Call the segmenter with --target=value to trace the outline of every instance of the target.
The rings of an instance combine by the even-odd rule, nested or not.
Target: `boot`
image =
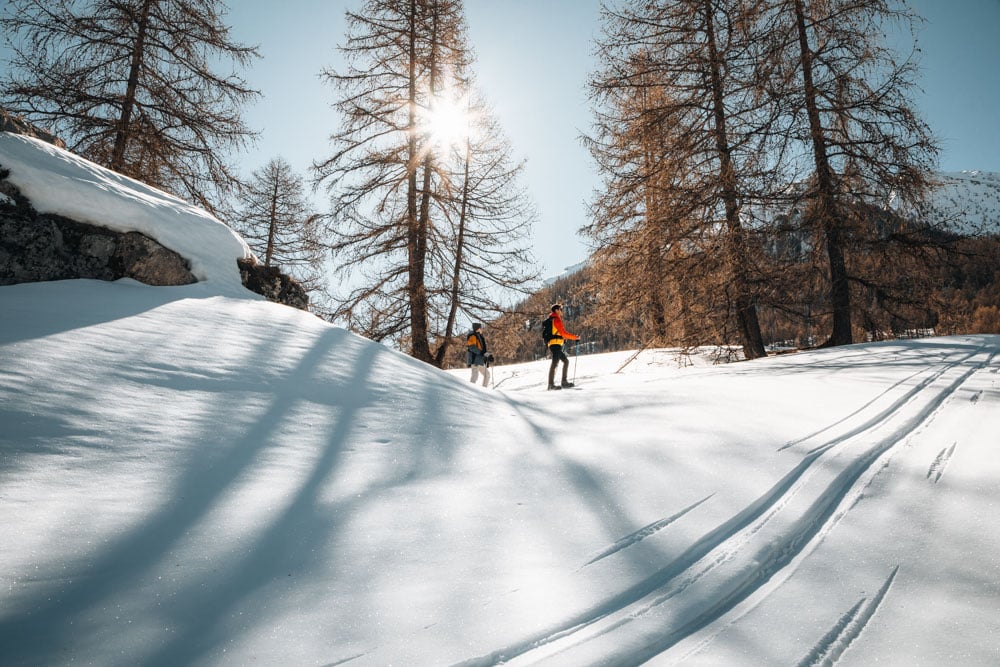
[[[568,381],[568,366],[564,364],[563,369],[561,385],[562,388],[571,388],[575,386],[574,383]]]
[[[558,390],[562,388],[554,383],[555,369],[556,371],[555,365],[551,365],[548,377],[548,390]]]

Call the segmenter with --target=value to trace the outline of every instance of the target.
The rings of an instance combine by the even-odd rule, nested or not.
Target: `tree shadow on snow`
[[[203,295],[197,286],[173,287],[152,287],[129,280],[110,282],[95,280],[65,280],[60,281],[19,284],[0,288],[0,308],[6,321],[16,323],[16,326],[0,326],[0,345],[41,338],[137,315],[174,301]]]
[[[433,459],[447,460],[454,452],[453,436],[439,428],[443,393],[454,391],[455,383],[381,346],[331,327],[322,329],[308,350],[267,387],[272,403],[234,440],[230,423],[238,420],[244,407],[215,399],[216,411],[200,417],[202,433],[193,435],[198,441],[164,504],[129,531],[112,540],[75,572],[70,572],[0,620],[4,664],[50,664],[94,654],[100,642],[110,640],[128,647],[121,664],[189,664],[212,654],[242,632],[253,632],[266,623],[266,611],[233,630],[232,615],[246,611],[245,603],[269,587],[280,587],[290,578],[325,566],[334,539],[354,510],[386,488],[405,483],[437,467]],[[310,452],[310,467],[291,494],[280,497],[281,511],[255,525],[245,544],[220,544],[231,557],[207,579],[201,563],[178,564],[175,580],[166,585],[154,581],[173,564],[164,560],[234,493],[242,477],[258,469],[303,401],[315,404],[332,415],[318,451]],[[334,502],[320,500],[345,452],[356,441],[367,410],[391,398],[397,410],[414,416],[412,426],[422,437],[411,439],[409,450],[399,452],[403,462],[355,496]],[[241,370],[227,376],[170,378],[171,389],[237,395],[254,381],[253,370]],[[163,623],[157,630],[128,628],[129,619],[117,619],[108,608],[123,599],[131,604],[140,589],[158,591],[144,615]],[[402,397],[388,382],[402,373],[416,389]],[[266,359],[273,341],[262,341],[248,359]],[[429,448],[415,447],[422,442],[433,443]]]

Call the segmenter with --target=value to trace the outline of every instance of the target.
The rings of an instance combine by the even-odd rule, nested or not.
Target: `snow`
[[[936,182],[926,201],[920,206],[921,217],[930,223],[965,235],[1000,234],[1000,174],[990,172],[972,171],[942,172],[935,176]]]
[[[568,277],[581,271],[589,265],[589,260],[585,260],[585,261],[566,267],[559,273],[543,280],[543,286],[550,286],[560,279]]]
[[[58,210],[141,223],[198,263],[208,280],[193,286],[153,288],[133,282],[64,281],[0,287],[0,665],[330,665],[632,665],[994,665],[1000,663],[1000,451],[1000,336],[957,336],[850,346],[725,365],[648,349],[620,370],[629,353],[573,357],[570,370],[580,389],[546,392],[546,361],[496,367],[493,390],[471,385],[465,368],[444,373],[296,310],[266,302],[231,286],[230,266],[240,251],[212,218],[42,144],[2,137],[0,159],[24,192]]]

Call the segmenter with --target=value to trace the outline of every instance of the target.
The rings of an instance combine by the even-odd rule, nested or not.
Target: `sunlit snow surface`
[[[495,368],[495,390],[470,385],[465,368],[443,373],[293,309],[262,301],[228,283],[229,251],[202,257],[208,281],[188,287],[152,288],[133,282],[69,281],[0,287],[0,665],[492,665],[496,664],[597,665],[994,665],[1000,663],[1000,451],[1000,336],[965,336],[851,346],[721,366],[696,357],[684,365],[670,350],[624,353],[571,358],[579,390],[545,392],[546,361]]]

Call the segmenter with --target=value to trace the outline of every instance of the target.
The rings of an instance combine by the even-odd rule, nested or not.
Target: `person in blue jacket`
[[[482,332],[484,326],[480,323],[474,323],[467,337],[467,366],[471,367],[471,382],[476,383],[481,373],[483,377],[482,386],[487,387],[490,379],[489,362],[492,356],[488,353],[486,342]]]

